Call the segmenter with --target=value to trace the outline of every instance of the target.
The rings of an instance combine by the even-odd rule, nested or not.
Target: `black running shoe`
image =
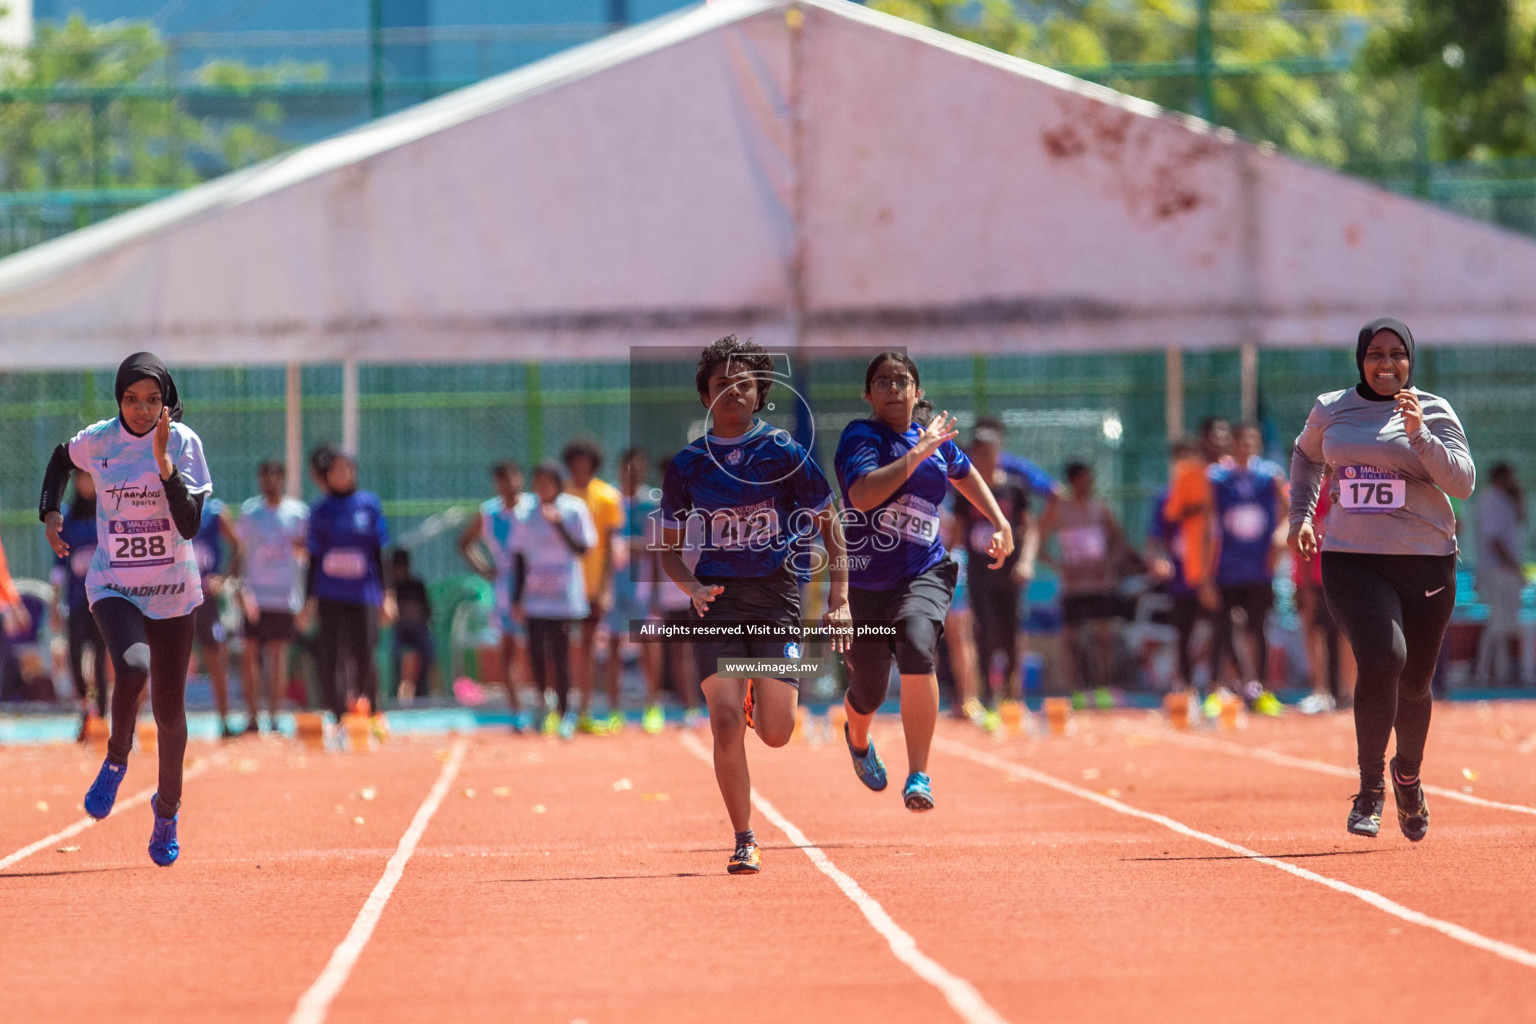
[[[1385,788],[1361,789],[1352,799],[1352,807],[1348,817],[1347,830],[1352,834],[1372,838],[1377,837],[1384,804]]]
[[[1426,836],[1429,824],[1429,814],[1421,781],[1417,780],[1410,786],[1401,785],[1398,781],[1398,774],[1396,769],[1397,759],[1393,758],[1389,769],[1400,827],[1406,838],[1413,842],[1419,842]]]

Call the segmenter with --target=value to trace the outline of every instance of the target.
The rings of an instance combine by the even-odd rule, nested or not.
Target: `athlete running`
[[[784,637],[800,626],[800,579],[805,568],[789,558],[793,546],[818,528],[830,560],[830,589],[823,624],[845,631],[850,628],[844,543],[828,484],[803,447],[784,432],[756,418],[773,386],[774,360],[759,346],[727,335],[704,350],[697,363],[695,382],[700,401],[708,413],[709,428],[675,457],[666,471],[662,494],[663,570],[690,595],[698,626],[740,630],[740,634],[724,638],[695,636],[693,646],[713,732],[715,773],[735,834],[735,849],[726,869],[731,873],[756,873],[762,866],[751,822],[751,790],[745,743],[745,728],[752,728],[768,746],[782,747],[794,733],[799,683],[794,675],[740,678],[718,674],[719,658],[798,659],[800,643]],[[688,569],[681,552],[690,519],[703,525],[703,547],[695,572]],[[771,639],[746,635],[747,626],[777,626],[786,632]],[[847,649],[845,634],[830,643],[835,652]]]
[[[1369,322],[1359,333],[1355,352],[1360,384],[1320,396],[1294,446],[1290,471],[1289,544],[1298,557],[1309,560],[1319,553],[1313,513],[1325,467],[1333,471],[1332,502],[1322,543],[1322,583],[1328,607],[1348,638],[1359,667],[1354,703],[1360,785],[1346,822],[1349,833],[1376,837],[1384,802],[1385,750],[1395,729],[1397,749],[1390,768],[1400,829],[1413,842],[1425,838],[1430,818],[1419,776],[1432,709],[1430,686],[1441,644],[1455,601],[1456,521],[1447,495],[1466,500],[1474,489],[1475,469],[1461,424],[1447,400],[1411,387],[1415,345],[1408,327],[1396,319],[1382,318]]]
[[[174,382],[160,358],[143,351],[126,358],[117,371],[114,391],[120,414],[92,425],[56,448],[45,474],[39,509],[54,554],[67,558],[71,548],[61,535],[60,501],[72,469],[90,472],[97,492],[97,548],[86,577],[87,597],[115,670],[111,730],[106,759],[84,798],[86,813],[99,820],[110,813],[128,765],[139,701],[152,674],[151,702],[158,733],[159,787],[151,804],[154,821],[148,850],[153,863],[167,867],[179,857],[178,826],[186,742],[185,685],[193,637],[193,611],[203,599],[193,544],[212,485],[199,437],[181,422],[182,406]]]
[[[614,541],[613,600],[608,612],[609,645],[605,667],[605,680],[610,709],[620,708],[621,649],[630,633],[632,623],[649,621],[659,616],[655,604],[659,575],[656,563],[656,526],[659,502],[650,496],[654,492],[646,481],[649,461],[644,449],[629,448],[620,457],[619,472],[623,526]],[[661,647],[655,642],[638,643],[639,661],[646,688],[646,702],[641,721],[643,730],[655,736],[665,728],[665,715],[660,702],[661,668]]]
[[[854,641],[846,658],[850,682],[845,698],[847,718],[844,731],[856,775],[870,790],[886,789],[887,773],[869,734],[870,723],[887,696],[893,655],[901,678],[901,712],[909,767],[902,798],[909,811],[924,812],[935,806],[927,764],[940,701],[935,666],[938,643],[957,583],[958,564],[947,555],[941,534],[940,513],[950,482],[985,516],[983,549],[994,569],[1014,570],[1012,521],[1000,510],[986,478],[954,443],[955,421],[946,411],[930,419],[932,407],[923,397],[917,365],[902,352],[880,352],[867,366],[863,398],[873,412],[869,418],[852,421],[843,431],[834,462],[848,512],[844,515],[848,551],[849,607],[856,627],[892,624],[899,630],[895,640],[863,639]],[[1011,643],[1016,629],[1018,583],[1012,583],[1014,616],[1003,631]]]

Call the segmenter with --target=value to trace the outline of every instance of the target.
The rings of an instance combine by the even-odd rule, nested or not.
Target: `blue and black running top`
[[[941,508],[951,480],[966,477],[973,467],[969,459],[953,441],[943,442],[883,503],[870,511],[844,515],[850,587],[889,591],[926,572],[945,558],[940,526]],[[845,504],[851,509],[848,493],[859,479],[901,458],[916,446],[924,428],[912,423],[903,434],[872,418],[849,422],[840,439],[834,462]]]
[[[98,539],[95,501],[74,504],[63,509],[63,523],[59,534],[70,549],[66,556],[57,556],[51,581],[67,590],[67,607],[70,613],[90,614],[85,580],[96,551]]]
[[[311,507],[307,545],[310,557],[310,596],[350,604],[379,606],[382,602],[384,589],[382,551],[389,542],[389,534],[380,499],[372,493],[359,491],[345,496],[326,496]]]
[[[774,575],[783,567],[794,544],[816,531],[815,515],[831,504],[831,488],[807,451],[786,432],[757,419],[741,437],[724,439],[707,434],[689,444],[671,460],[664,477],[660,513],[663,527],[685,531],[691,543],[696,531],[700,537],[700,557],[694,572],[699,577],[763,578]],[[802,567],[790,564],[796,575],[806,578]]]
[[[1283,472],[1278,465],[1256,457],[1245,468],[1233,462],[1214,465],[1209,471],[1215,502],[1215,510],[1221,538],[1216,580],[1221,587],[1269,583],[1274,574],[1271,564],[1271,550],[1279,520],[1277,504],[1285,485]]]

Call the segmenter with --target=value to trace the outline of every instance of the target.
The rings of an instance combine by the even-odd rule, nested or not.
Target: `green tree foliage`
[[[1437,159],[1456,159],[1536,155],[1536,9],[1529,4],[1513,5],[1507,0],[1410,0],[1406,22],[1374,32],[1365,48],[1365,64],[1381,76],[1412,71],[1421,86],[1426,106],[1434,112],[1431,151]]]
[[[1304,10],[1284,0],[1213,0],[1214,120],[1255,141],[1267,141],[1297,156],[1336,166],[1364,161],[1407,160],[1413,156],[1413,99],[1411,85],[1400,76],[1362,74],[1350,64],[1352,38],[1362,24],[1393,14],[1392,0],[1307,0]],[[1196,112],[1200,87],[1195,60],[1199,15],[1198,0],[1019,0],[872,0],[871,6],[1012,54],[1088,77],[1174,110]]]
[[[171,80],[171,49],[148,23],[122,22],[93,25],[77,14],[61,25],[40,24],[33,46],[0,55],[0,89],[8,94],[0,103],[0,190],[36,190],[93,187],[167,187],[191,184],[206,177],[268,157],[284,147],[274,131],[281,119],[281,108],[271,101],[252,101],[248,115],[234,119],[193,116],[182,101],[164,88]],[[199,84],[225,87],[233,94],[242,88],[323,74],[323,69],[292,66],[255,70],[233,62],[206,65],[190,77]]]

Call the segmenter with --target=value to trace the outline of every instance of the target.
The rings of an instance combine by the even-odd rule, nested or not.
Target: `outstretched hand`
[[[959,436],[954,417],[943,411],[938,414],[923,430],[912,450],[919,460],[925,459],[944,443]]]

